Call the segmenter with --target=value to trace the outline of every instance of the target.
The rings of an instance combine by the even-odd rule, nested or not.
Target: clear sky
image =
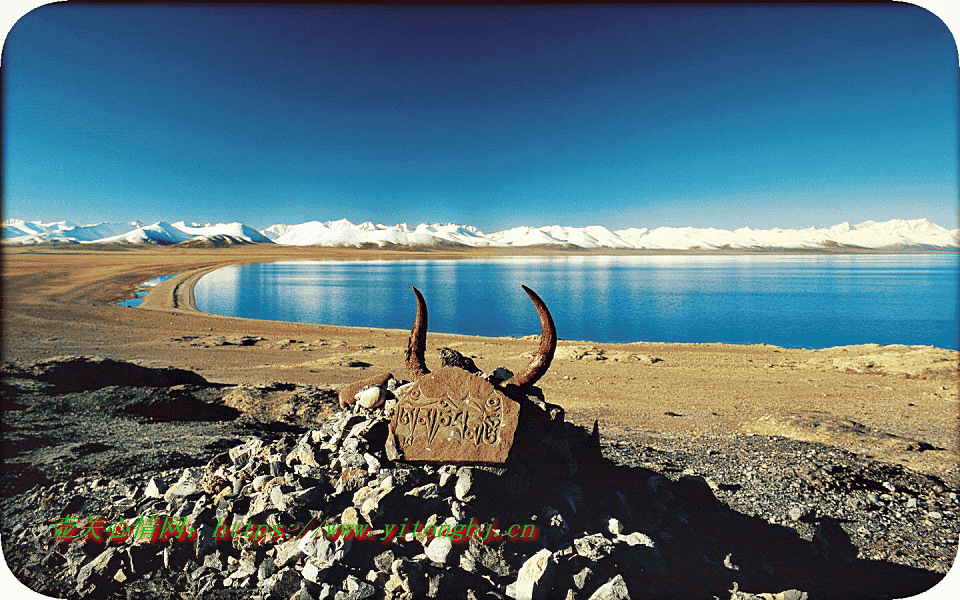
[[[925,217],[948,228],[958,227],[958,55],[952,34],[935,15],[907,4],[804,6],[602,6],[582,8],[314,8],[51,4],[32,11],[15,24],[3,48],[3,216],[30,220],[243,222],[254,227],[344,218],[385,224],[447,222],[474,225],[488,233],[520,225],[602,225],[612,229],[646,226],[801,227]]]

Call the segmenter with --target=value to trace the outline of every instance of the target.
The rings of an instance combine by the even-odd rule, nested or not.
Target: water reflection
[[[536,312],[519,286],[523,283],[539,293],[554,315],[560,338],[618,342],[647,341],[765,343],[791,347],[822,347],[861,343],[902,343],[957,348],[957,258],[947,255],[772,256],[686,256],[597,256],[507,257],[498,259],[414,261],[301,261],[231,266],[211,273],[200,280],[195,291],[198,308],[204,311],[250,318],[402,329],[409,329],[416,308],[410,285],[421,289],[429,306],[430,331],[492,336],[521,336],[540,332]]]

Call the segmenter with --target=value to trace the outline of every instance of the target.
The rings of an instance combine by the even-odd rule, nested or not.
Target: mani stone
[[[445,463],[477,463],[500,464],[505,462],[512,446],[519,418],[520,405],[485,380],[462,369],[448,366],[420,378],[398,402],[391,423],[386,449],[390,460],[400,460]]]

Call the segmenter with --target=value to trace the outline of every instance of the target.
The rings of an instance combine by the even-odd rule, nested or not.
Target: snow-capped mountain
[[[49,242],[55,242],[74,243],[94,241],[129,232],[141,226],[139,222],[135,221],[128,223],[103,223],[79,226],[69,221],[64,221],[45,223],[39,221],[27,222],[15,219],[3,221],[2,232],[3,239],[22,244],[33,244]]]
[[[2,226],[3,244],[88,243],[224,245],[244,243],[274,243],[279,245],[345,247],[432,247],[455,246],[478,247],[523,247],[538,246],[589,249],[692,250],[838,249],[845,248],[890,249],[960,249],[960,229],[948,230],[925,219],[880,222],[868,221],[855,225],[844,223],[825,228],[783,229],[777,228],[765,230],[745,227],[734,230],[685,227],[631,228],[613,231],[601,226],[574,227],[548,226],[536,228],[524,226],[487,234],[474,227],[454,224],[420,224],[413,228],[405,223],[389,226],[365,222],[356,225],[345,219],[325,222],[313,221],[294,225],[276,224],[259,231],[238,222],[214,225],[179,222],[144,225],[136,221],[124,224],[76,225],[67,221],[44,223],[39,221],[5,220]]]
[[[287,245],[360,246],[435,246],[452,245],[478,246],[499,245],[491,242],[481,231],[473,227],[450,224],[420,224],[413,230],[405,223],[392,226],[376,225],[368,221],[356,226],[345,219],[323,223],[315,221],[292,226],[282,225],[274,225],[263,232],[284,233],[272,239],[276,244]]]
[[[71,243],[144,244],[168,245],[199,240],[207,240],[220,244],[245,243],[270,243],[270,239],[250,227],[237,222],[227,224],[203,225],[181,221],[171,224],[165,222],[143,225],[138,221],[122,224],[103,223],[94,225],[78,226],[66,221],[50,223],[35,222],[25,222],[21,220],[4,220],[3,225],[3,242],[10,244],[35,244],[48,242]]]
[[[189,224],[180,221],[172,224],[173,227],[186,234],[196,237],[211,237],[215,236],[221,239],[232,239],[239,242],[256,243],[270,243],[270,239],[254,229],[250,227],[237,222],[226,224],[207,225]]]

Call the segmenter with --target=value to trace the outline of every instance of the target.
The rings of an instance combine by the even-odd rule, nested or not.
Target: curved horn
[[[541,322],[541,335],[540,346],[537,353],[527,368],[507,381],[504,385],[514,385],[520,387],[534,384],[547,372],[555,352],[557,341],[557,336],[555,326],[551,316],[545,304],[535,292],[525,286],[521,285],[522,289],[529,295],[535,306]]]
[[[406,352],[406,369],[408,377],[413,381],[429,373],[425,363],[424,355],[426,343],[427,324],[428,318],[426,304],[421,292],[415,287],[411,286],[416,296],[417,310],[414,322],[408,342],[408,348]]]

